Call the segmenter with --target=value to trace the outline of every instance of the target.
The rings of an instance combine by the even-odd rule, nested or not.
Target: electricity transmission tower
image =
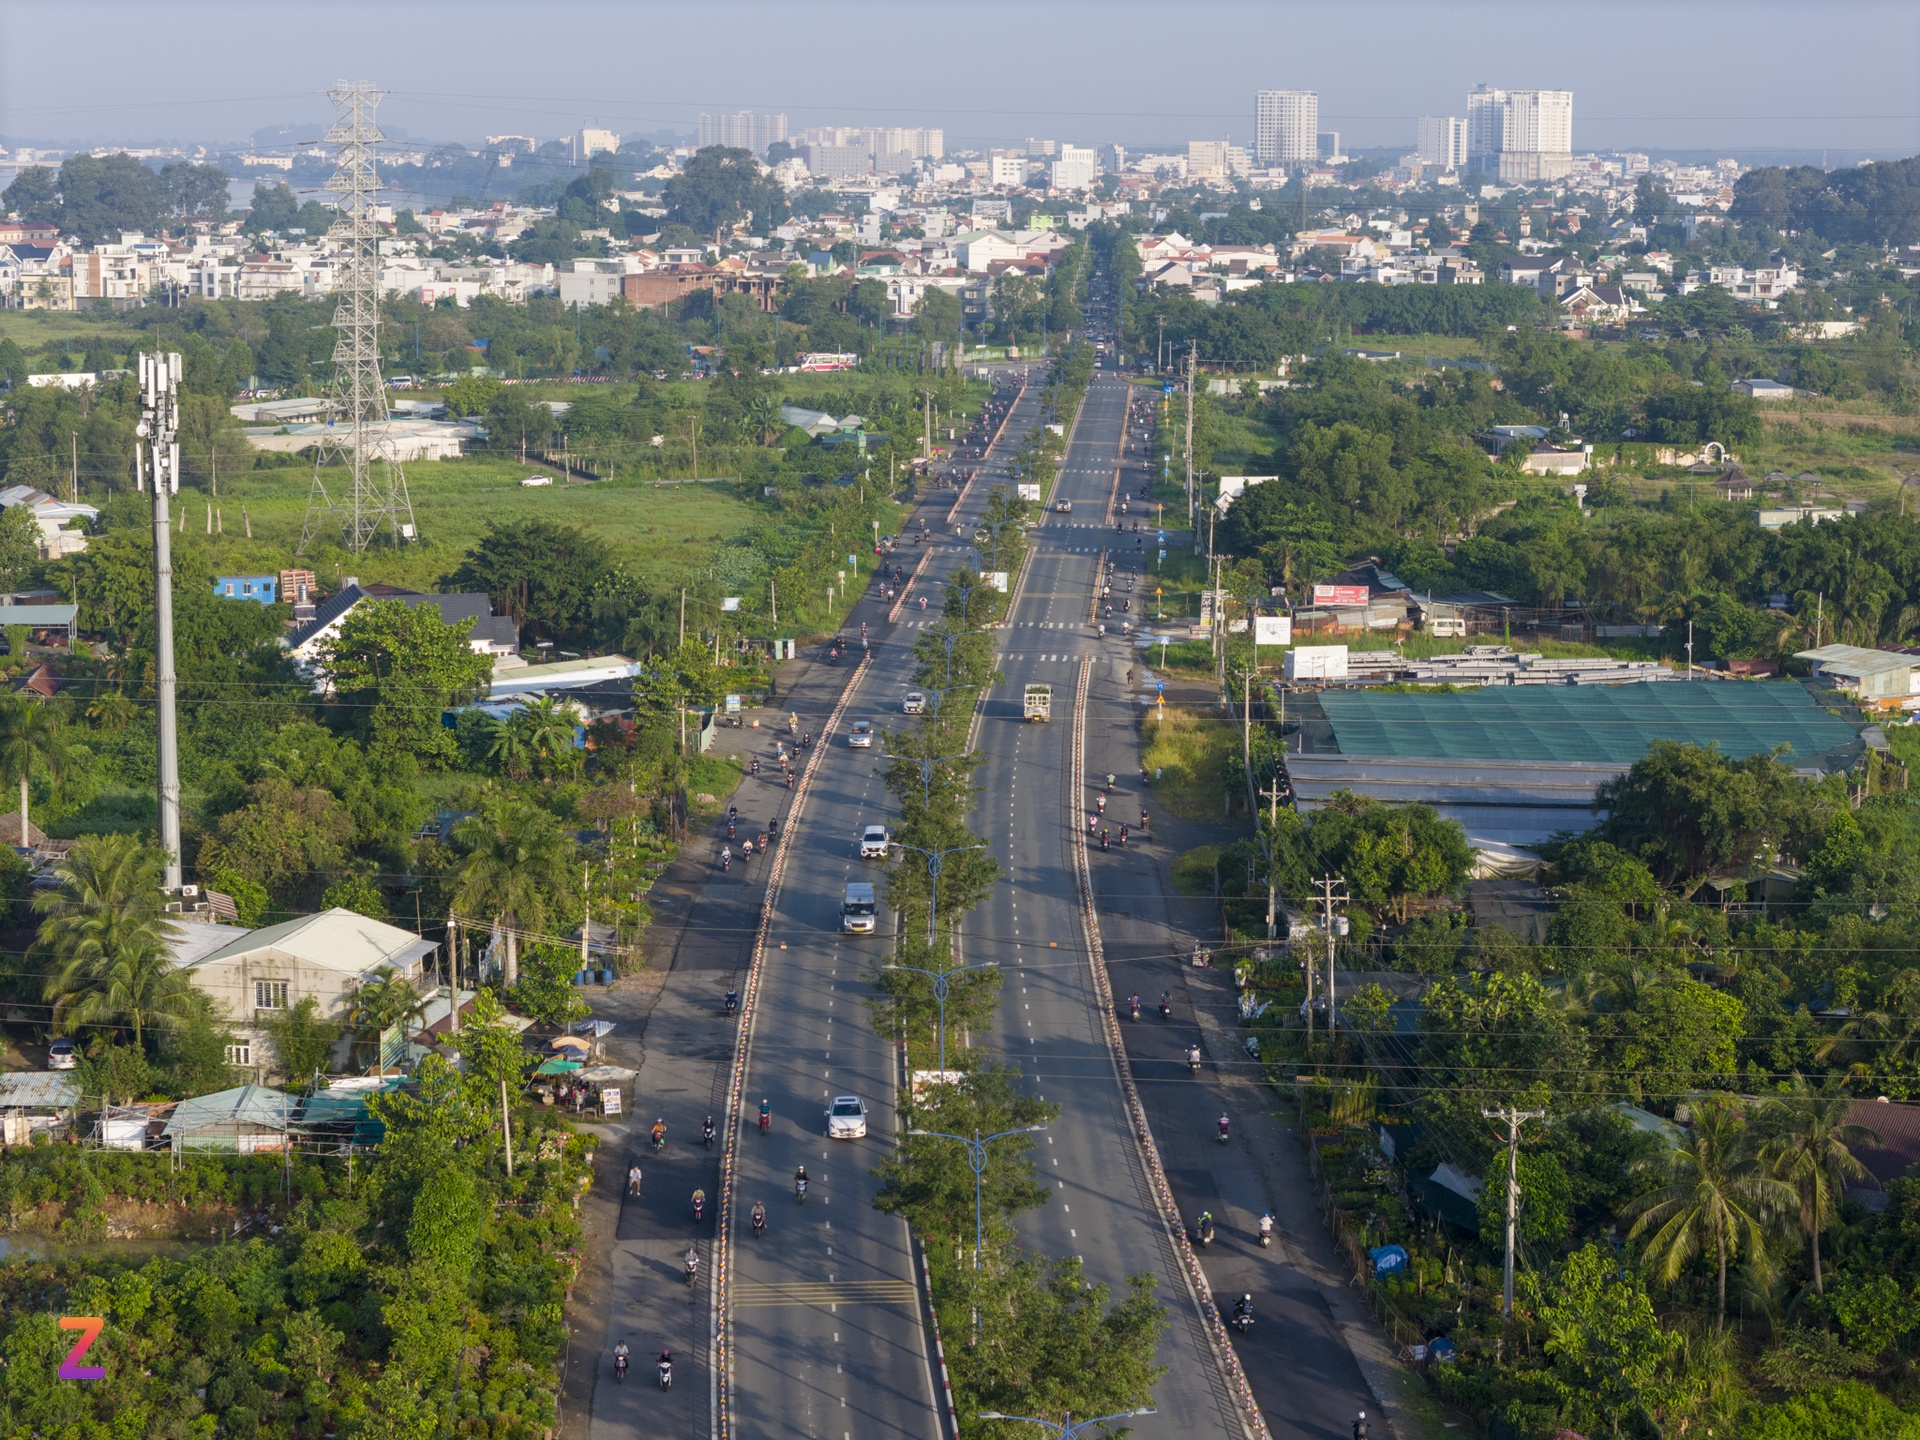
[[[378,346],[380,288],[375,147],[382,137],[373,115],[383,94],[366,82],[341,81],[327,93],[336,106],[336,120],[326,139],[338,147],[337,168],[327,187],[335,194],[338,217],[329,233],[337,251],[333,410],[318,453],[299,551],[303,553],[323,528],[338,527],[347,550],[359,554],[385,530],[394,546],[418,537],[403,469],[395,458]],[[346,498],[336,504],[327,491],[322,471],[336,461],[351,471]]]

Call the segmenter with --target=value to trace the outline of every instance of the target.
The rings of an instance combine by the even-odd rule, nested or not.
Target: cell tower
[[[329,233],[336,250],[336,291],[333,411],[318,452],[299,552],[323,530],[338,527],[347,550],[359,554],[385,530],[394,545],[418,538],[408,488],[386,427],[390,417],[382,376],[378,342],[380,289],[375,148],[382,138],[374,114],[382,94],[366,82],[341,81],[327,93],[336,106],[336,120],[326,139],[338,147],[337,169],[326,187],[335,194],[338,217]],[[336,504],[327,491],[322,472],[336,461],[352,471],[347,498]]]

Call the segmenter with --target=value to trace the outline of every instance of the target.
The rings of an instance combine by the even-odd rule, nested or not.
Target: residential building
[[[726,114],[701,114],[699,118],[698,143],[701,148],[717,145],[750,150],[756,154],[764,154],[771,143],[788,139],[788,123],[786,114],[763,115],[744,109],[738,112]]]
[[[0,490],[0,509],[24,505],[40,529],[39,552],[43,559],[52,559],[86,550],[87,531],[98,518],[99,511],[90,505],[59,500],[27,484],[17,484]],[[78,528],[66,528],[77,524]]]
[[[258,575],[232,575],[216,576],[213,583],[214,594],[218,597],[252,601],[264,605],[276,604],[279,577],[275,574]]]
[[[1194,180],[1224,180],[1228,178],[1228,159],[1229,141],[1190,141],[1188,145],[1187,164],[1187,177]]]
[[[1059,157],[1051,165],[1051,186],[1056,189],[1087,189],[1095,183],[1099,172],[1094,148],[1062,144]]]
[[[1256,93],[1256,132],[1255,157],[1263,165],[1313,164],[1318,158],[1318,92],[1297,90],[1263,90]]]
[[[409,932],[338,907],[257,930],[218,924],[179,925],[170,945],[175,965],[198,990],[225,1006],[239,1043],[230,1048],[229,1063],[263,1076],[277,1069],[264,1026],[311,996],[325,1019],[344,1021],[358,989],[389,969],[418,987],[426,977],[425,962],[440,946]],[[395,1030],[381,1044],[401,1045],[405,1041]]]
[[[1024,157],[1009,155],[994,155],[989,158],[988,181],[994,187],[1021,187],[1026,183],[1026,161]]]
[[[1316,141],[1316,158],[1323,164],[1344,164],[1347,158],[1342,149],[1340,132],[1336,131],[1317,132]]]
[[[583,128],[578,135],[577,152],[580,160],[590,159],[596,153],[610,153],[619,151],[620,137],[618,133],[603,129]]]
[[[1463,169],[1467,162],[1467,122],[1458,116],[1422,116],[1417,123],[1416,150],[1421,163],[1445,170]]]
[[[323,653],[353,610],[366,601],[395,600],[412,607],[431,603],[446,624],[474,621],[467,640],[475,653],[494,656],[511,655],[517,651],[518,627],[510,616],[493,616],[490,598],[484,594],[422,594],[382,585],[362,586],[356,577],[349,577],[340,592],[317,605],[312,619],[289,632],[282,641],[299,671],[309,675],[318,674]]]
[[[1496,175],[1501,183],[1518,184],[1563,179],[1572,172],[1571,138],[1572,92],[1555,90],[1507,90],[1481,85],[1468,94],[1467,147],[1469,168]]]
[[[817,180],[833,180],[859,178],[868,175],[871,169],[871,155],[865,146],[856,144],[828,144],[810,143],[803,146],[801,154],[811,175]]]
[[[1774,401],[1791,400],[1796,392],[1792,386],[1770,379],[1757,378],[1732,381],[1732,389],[1755,400]]]

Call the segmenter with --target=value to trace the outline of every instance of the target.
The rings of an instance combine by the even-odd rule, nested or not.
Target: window
[[[250,1042],[235,1043],[225,1047],[227,1065],[241,1067],[251,1067],[251,1047]]]
[[[288,983],[284,981],[270,980],[255,981],[255,1010],[276,1010],[286,1008],[288,1003]]]

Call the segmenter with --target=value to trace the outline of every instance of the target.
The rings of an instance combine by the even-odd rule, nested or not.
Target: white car
[[[884,825],[870,825],[865,828],[860,841],[859,852],[862,859],[885,859],[889,857],[891,841],[889,829]]]
[[[47,1063],[49,1070],[69,1070],[77,1068],[77,1048],[73,1039],[61,1037],[53,1039],[50,1043]]]
[[[917,715],[924,712],[926,701],[926,695],[922,692],[916,690],[907,692],[903,700],[902,709],[904,714]]]
[[[829,1139],[863,1139],[867,1133],[867,1111],[863,1101],[857,1097],[848,1095],[835,1097],[826,1113],[827,1135]]]
[[[873,743],[873,725],[870,721],[861,720],[853,723],[848,738],[849,748],[871,748]]]
[[[554,483],[550,477],[542,475],[534,475],[526,478],[519,482],[522,488],[541,487],[549,487]]]

